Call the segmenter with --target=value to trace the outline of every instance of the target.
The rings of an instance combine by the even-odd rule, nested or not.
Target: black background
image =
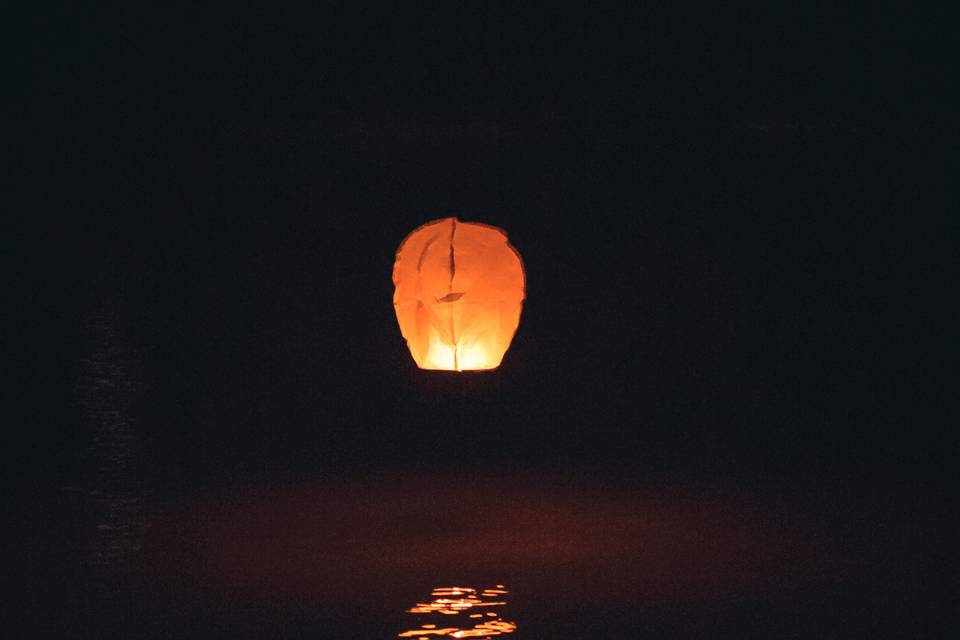
[[[835,516],[857,504],[866,525],[899,526],[897,538],[924,548],[915,581],[887,614],[900,625],[941,613],[956,586],[939,562],[955,441],[943,408],[953,381],[944,367],[954,361],[947,267],[956,227],[948,219],[946,144],[956,129],[948,102],[947,39],[937,30],[938,16],[903,10],[647,12],[592,8],[581,13],[458,5],[435,11],[326,4],[312,11],[59,8],[24,20],[28,37],[18,57],[13,119],[26,206],[15,213],[5,244],[14,286],[9,313],[12,370],[26,372],[19,463],[13,466],[33,570],[27,616],[62,632],[53,618],[72,588],[41,596],[62,566],[78,564],[77,511],[61,493],[89,478],[91,436],[82,409],[83,360],[94,350],[90,314],[105,314],[137,384],[124,402],[138,437],[138,479],[158,493],[189,492],[190,488],[373,473],[503,471],[601,476],[613,482],[654,478],[663,485],[739,486],[792,498]],[[390,274],[395,249],[406,234],[425,221],[453,215],[503,227],[526,262],[528,291],[520,328],[501,368],[466,376],[420,372],[409,357],[393,316]],[[873,611],[851,615],[850,628],[877,621]]]

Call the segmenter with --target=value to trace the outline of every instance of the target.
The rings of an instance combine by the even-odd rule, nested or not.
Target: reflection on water
[[[135,572],[146,526],[143,504],[144,489],[138,473],[138,439],[132,415],[137,389],[135,354],[119,327],[120,319],[110,308],[89,312],[85,320],[90,349],[81,362],[75,390],[77,403],[82,409],[90,440],[85,455],[88,462],[86,470],[75,486],[65,487],[77,499],[78,509],[91,519],[85,524],[92,530],[83,532],[90,545],[90,557],[87,563],[88,576],[99,597],[99,604],[121,607],[127,590],[120,579]]]
[[[509,593],[501,584],[493,588],[486,588],[479,591],[468,587],[436,587],[432,593],[432,601],[425,603],[419,603],[406,611],[415,618],[409,622],[415,627],[402,632],[397,636],[421,639],[426,639],[432,636],[448,636],[456,638],[486,638],[513,633],[517,627],[515,622],[502,619],[503,609],[507,604],[505,596]]]

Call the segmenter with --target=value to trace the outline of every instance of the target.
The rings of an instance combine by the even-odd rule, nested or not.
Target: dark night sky
[[[76,380],[91,349],[89,313],[108,313],[137,383],[130,410],[143,445],[143,476],[161,492],[185,486],[411,470],[518,469],[695,484],[788,488],[802,500],[839,510],[851,499],[934,527],[957,446],[943,408],[953,379],[938,372],[956,357],[952,322],[939,301],[955,290],[944,281],[957,226],[946,218],[948,168],[943,144],[957,129],[948,103],[947,40],[934,29],[938,17],[894,9],[828,14],[782,11],[695,14],[507,12],[460,8],[434,12],[356,10],[328,2],[322,12],[126,10],[92,12],[75,5],[28,20],[33,35],[21,50],[15,109],[28,200],[5,243],[14,283],[12,361],[23,375],[29,433],[21,458],[25,503],[83,475],[88,434],[79,426]],[[406,352],[391,308],[393,253],[404,236],[422,222],[451,215],[504,227],[527,264],[528,293],[519,331],[500,370],[463,376],[419,372]]]

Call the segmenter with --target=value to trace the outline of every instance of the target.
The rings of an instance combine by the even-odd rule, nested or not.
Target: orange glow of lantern
[[[395,290],[393,301],[401,332],[418,367],[424,369],[457,371],[493,369],[499,366],[518,326],[525,292],[525,276],[522,261],[503,230],[488,225],[447,218],[426,223],[408,235],[398,249],[393,271]]]

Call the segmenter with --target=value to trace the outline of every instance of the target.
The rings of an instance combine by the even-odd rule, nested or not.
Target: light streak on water
[[[438,587],[433,589],[430,602],[420,602],[406,611],[415,618],[413,627],[399,633],[397,637],[424,640],[438,636],[446,636],[456,638],[492,638],[496,636],[511,634],[518,628],[514,621],[503,619],[503,608],[509,603],[502,597],[510,593],[502,584],[494,588],[486,588],[479,591],[475,588],[454,586],[450,587]]]
[[[89,350],[81,360],[75,390],[76,403],[82,410],[83,422],[89,437],[86,469],[75,486],[63,488],[81,501],[83,513],[90,515],[88,575],[102,602],[121,607],[125,591],[120,577],[135,573],[146,525],[143,504],[143,489],[138,472],[138,439],[131,411],[138,393],[135,371],[137,364],[134,350],[119,329],[120,319],[111,309],[88,312],[85,318]]]

